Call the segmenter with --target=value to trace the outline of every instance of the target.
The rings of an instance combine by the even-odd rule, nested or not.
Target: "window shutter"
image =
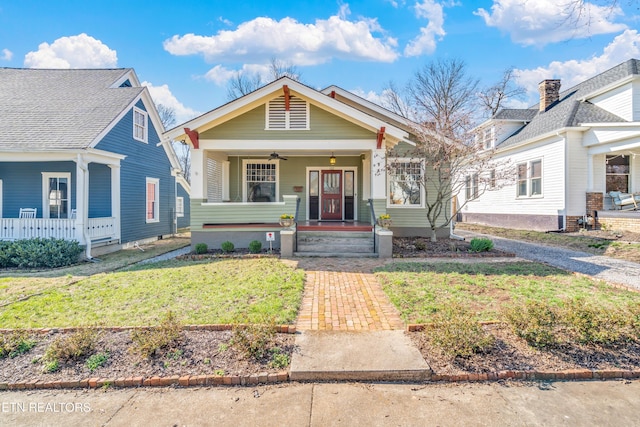
[[[285,103],[284,96],[281,96],[270,101],[268,107],[268,129],[286,129],[286,118]]]
[[[290,106],[289,129],[307,129],[307,105],[306,101],[295,97],[291,97],[290,102]]]

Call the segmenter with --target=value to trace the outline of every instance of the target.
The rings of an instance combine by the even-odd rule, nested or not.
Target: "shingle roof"
[[[0,68],[0,150],[15,151],[31,151],[87,148],[144,89],[143,87],[110,87],[132,69],[69,69],[65,70]]]
[[[640,61],[636,59],[631,59],[560,93],[559,101],[552,105],[544,112],[538,112],[539,103],[527,109],[519,110],[522,113],[513,113],[518,110],[504,110],[497,113],[493,119],[509,119],[514,118],[519,114],[523,117],[529,116],[531,121],[501,143],[500,147],[510,146],[565,127],[573,127],[578,126],[582,123],[605,123],[626,122],[622,118],[592,104],[588,101],[583,101],[584,97],[598,90],[632,75],[640,74]]]

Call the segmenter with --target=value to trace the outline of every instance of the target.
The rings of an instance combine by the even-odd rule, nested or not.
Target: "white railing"
[[[116,228],[115,223],[115,218],[111,217],[107,217],[103,218],[89,218],[88,221],[87,230],[89,238],[93,241],[95,240],[102,239],[115,238],[115,232]]]
[[[34,238],[54,238],[68,240],[74,240],[76,237],[76,219],[48,219],[38,218],[28,219],[4,218],[0,220],[0,240],[14,240]]]
[[[0,218],[0,240],[16,240],[34,238],[54,238],[68,240],[76,240],[78,237],[76,219],[44,219],[40,218],[30,219],[6,218]],[[116,226],[114,217],[107,217],[105,218],[92,218],[88,219],[87,228],[87,234],[92,241],[102,239],[116,238],[115,234]]]

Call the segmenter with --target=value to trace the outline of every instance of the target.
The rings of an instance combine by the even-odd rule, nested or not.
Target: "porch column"
[[[88,201],[88,170],[86,161],[79,154],[76,160],[76,205],[75,232],[76,240],[82,245],[86,245],[84,231],[86,224]]]
[[[227,160],[222,162],[222,201],[230,201],[230,162]]]
[[[587,192],[593,192],[594,188],[594,166],[593,155],[589,154],[587,156]]]
[[[382,149],[372,150],[371,163],[371,199],[381,199],[386,200],[387,195],[386,190],[386,178],[387,174],[386,169],[386,150]]]
[[[205,158],[204,157],[204,150],[200,149],[196,150],[191,148],[190,152],[191,156],[191,178],[190,182],[191,188],[191,194],[190,196],[191,200],[199,199],[206,201],[207,188],[205,187],[206,183],[206,175],[204,165]]]
[[[121,175],[121,169],[120,165],[108,165],[111,170],[111,215],[114,219],[114,236],[120,243],[121,239],[121,201],[120,197]]]

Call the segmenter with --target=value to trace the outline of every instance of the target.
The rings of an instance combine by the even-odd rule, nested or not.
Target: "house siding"
[[[43,205],[42,172],[58,172],[71,173],[71,208],[76,208],[76,193],[75,189],[76,183],[76,167],[74,162],[30,162],[0,163],[0,178],[3,182],[3,190],[2,217],[7,218],[18,218],[20,208],[33,207],[37,208],[37,218],[43,218]]]
[[[107,165],[92,163],[88,165],[89,175],[89,199],[88,218],[112,217],[111,194],[111,170]]]
[[[125,243],[169,234],[173,233],[173,219],[175,208],[175,178],[171,176],[171,166],[163,147],[158,145],[160,140],[151,120],[148,120],[148,142],[144,143],[133,139],[133,113],[131,108],[95,148],[128,156],[121,163],[121,187],[120,191],[121,203],[121,242]],[[159,178],[160,207],[159,212],[159,222],[151,223],[146,223],[146,178]],[[143,102],[139,101],[135,106],[143,111],[147,111]]]
[[[177,187],[177,197],[183,197],[184,201],[184,217],[177,217],[177,222],[178,228],[182,228],[189,227],[190,223],[190,214],[191,210],[190,201],[190,197],[188,193],[182,185],[178,184]]]
[[[633,87],[630,82],[604,94],[595,97],[590,100],[593,104],[603,109],[619,116],[625,120],[630,121],[634,119],[633,99],[632,95],[633,91]]]
[[[362,128],[320,108],[310,105],[309,130],[265,130],[266,107],[263,105],[200,134],[201,140],[285,140],[355,139],[368,139],[375,138],[375,133]]]
[[[565,178],[565,137],[554,137],[535,144],[531,144],[495,156],[498,161],[508,158],[515,178],[517,164],[542,159],[542,197],[517,198],[517,185],[515,181],[499,189],[486,192],[477,199],[469,201],[461,210],[465,221],[485,223],[489,225],[500,226],[510,226],[516,228],[546,230],[556,229],[561,226],[559,219],[565,212],[565,193],[566,189]],[[465,200],[464,188],[458,196],[461,205]]]
[[[566,212],[568,216],[585,216],[586,210],[587,175],[588,173],[588,157],[587,150],[582,146],[581,135],[579,132],[568,132],[566,135],[566,155],[565,159],[566,167],[566,198]]]

